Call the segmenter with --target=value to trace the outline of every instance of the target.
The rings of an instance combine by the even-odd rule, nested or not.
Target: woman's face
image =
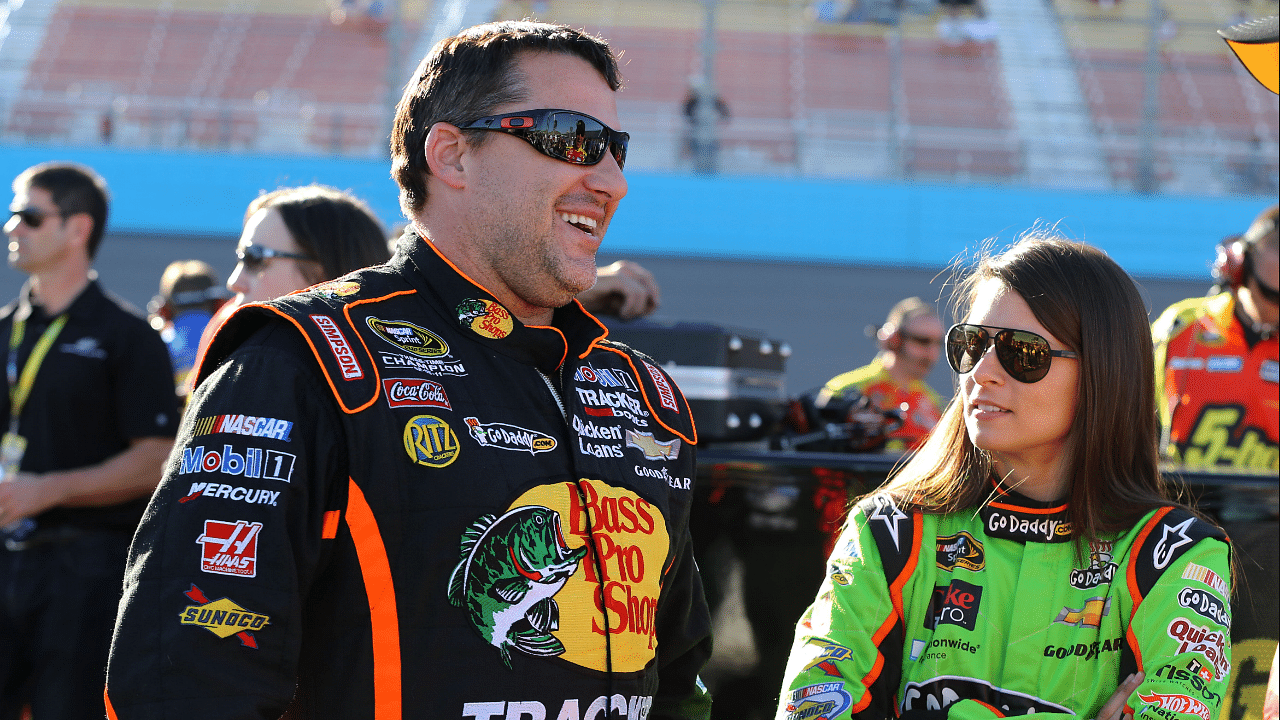
[[[315,273],[321,269],[315,261],[284,257],[267,257],[260,264],[245,260],[239,262],[227,282],[228,289],[237,294],[236,304],[264,301],[308,287],[315,283],[308,277],[307,272]],[[273,250],[287,253],[304,254],[293,238],[278,211],[272,208],[262,208],[255,212],[246,223],[237,248],[241,253],[250,244]]]
[[[992,346],[971,371],[960,376],[960,392],[964,401],[964,418],[970,440],[976,447],[990,452],[997,463],[1009,466],[1044,466],[1056,463],[1061,454],[1075,414],[1079,368],[1077,359],[1054,357],[1047,375],[1037,382],[1028,384],[1013,380],[1001,365]],[[988,279],[981,284],[966,323],[1030,331],[1045,337],[1053,350],[1069,349],[1038,322],[1023,298],[996,279]]]

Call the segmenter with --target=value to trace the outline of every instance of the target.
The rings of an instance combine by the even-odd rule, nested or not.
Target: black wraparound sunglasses
[[[466,130],[487,130],[507,133],[523,139],[544,155],[572,164],[591,166],[603,161],[606,151],[611,152],[621,170],[625,165],[629,133],[614,130],[595,118],[580,112],[558,109],[535,109],[480,118],[459,127]]]
[[[56,212],[51,214],[37,208],[27,207],[28,208],[14,209],[10,209],[10,221],[6,223],[6,228],[13,218],[17,218],[28,226],[33,229],[38,229],[49,216],[56,215],[65,218],[67,215],[61,212]]]
[[[244,264],[245,268],[251,272],[255,272],[262,268],[267,260],[275,257],[314,261],[311,257],[302,254],[276,250],[262,245],[249,244],[236,249],[236,256],[240,262]]]
[[[998,360],[1006,372],[1015,380],[1022,383],[1034,383],[1044,378],[1049,371],[1053,357],[1078,358],[1077,352],[1051,349],[1047,340],[1040,335],[1029,331],[962,323],[951,326],[946,337],[946,353],[949,364],[955,372],[962,374],[971,372],[989,348],[994,343]]]

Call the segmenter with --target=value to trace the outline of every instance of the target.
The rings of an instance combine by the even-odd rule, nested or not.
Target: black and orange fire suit
[[[108,705],[119,720],[159,718],[306,718],[624,719],[706,718],[710,701],[697,675],[710,653],[709,617],[687,530],[696,438],[688,404],[667,374],[641,354],[607,340],[604,328],[576,302],[557,310],[551,327],[525,326],[423,240],[408,233],[392,261],[269,303],[238,310],[209,351],[166,473],[134,540],[107,676]]]

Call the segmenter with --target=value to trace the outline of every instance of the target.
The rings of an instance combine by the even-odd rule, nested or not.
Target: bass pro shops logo
[[[514,666],[513,650],[532,656],[556,656],[575,665],[604,673],[610,665],[616,672],[637,672],[654,659],[656,648],[654,623],[661,576],[670,546],[665,522],[656,507],[629,490],[592,479],[534,487],[516,499],[502,516],[484,515],[462,533],[459,562],[450,578],[449,599],[454,606],[464,608],[470,622],[483,640],[497,649],[499,659],[508,669]]]
[[[459,323],[484,337],[492,339],[503,339],[511,333],[514,327],[512,315],[506,308],[496,302],[486,299],[468,299],[460,303],[456,308]]]

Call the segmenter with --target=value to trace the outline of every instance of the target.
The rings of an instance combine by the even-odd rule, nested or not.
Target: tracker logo
[[[648,719],[654,696],[626,696],[615,694],[611,697],[599,696],[592,700],[573,698],[563,700],[558,712],[539,701],[512,701],[464,702],[461,717],[465,720],[539,720],[555,718],[559,720],[584,720],[611,717],[644,720]],[[580,714],[581,707],[585,707],[585,712]]]
[[[1226,604],[1210,593],[1196,588],[1184,587],[1178,594],[1179,604],[1229,630],[1231,626],[1231,617],[1229,609]]]
[[[1211,630],[1207,627],[1195,625],[1183,618],[1177,618],[1171,622],[1167,630],[1168,636],[1181,642],[1176,654],[1187,652],[1196,653],[1206,658],[1214,670],[1217,678],[1226,678],[1232,667],[1226,653],[1227,638],[1224,633]]]
[[[506,423],[482,423],[476,417],[466,417],[463,421],[467,424],[471,437],[482,446],[507,450],[524,451],[534,454],[551,451],[557,446],[556,440],[547,434]]]
[[[954,578],[948,586],[935,586],[923,627],[930,629],[942,624],[953,624],[970,631],[974,630],[979,610],[983,588]]]
[[[938,568],[947,571],[952,571],[957,567],[976,572],[983,570],[985,566],[985,560],[983,544],[966,531],[962,531],[954,535],[936,538],[936,563]]]
[[[648,417],[649,413],[643,409],[641,403],[629,393],[620,391],[608,391],[585,388],[575,387],[581,403],[588,406],[610,408],[616,410],[622,410],[637,416]]]
[[[261,504],[275,506],[281,492],[248,488],[216,483],[193,482],[187,495],[178,501],[184,504],[200,497],[223,498],[250,504]]]
[[[220,638],[225,638],[235,635],[240,639],[242,646],[257,649],[256,637],[249,630],[260,630],[271,622],[269,616],[247,610],[226,597],[211,602],[194,583],[184,594],[198,605],[188,605],[179,615],[181,624],[202,627]]]
[[[663,373],[657,368],[647,362],[641,361],[645,367],[658,392],[659,401],[662,406],[674,412],[679,413],[678,405],[675,398],[675,394],[670,384]]]
[[[382,381],[389,407],[437,407],[451,410],[451,405],[442,385],[431,380],[402,378],[387,378]]]
[[[337,361],[343,378],[348,381],[363,378],[364,374],[347,340],[332,318],[326,315],[314,314],[309,316],[320,329]]]
[[[203,445],[194,448],[188,447],[183,449],[179,475],[205,472],[250,478],[262,478],[290,482],[296,459],[295,454],[260,448],[246,447],[243,453],[234,452],[231,445],[224,444],[221,452],[212,450],[206,451]]]
[[[208,573],[219,574],[251,578],[256,576],[258,538],[263,526],[261,522],[205,520],[204,531],[195,541],[202,546],[201,571]]]
[[[674,460],[678,458],[680,449],[681,441],[677,438],[667,441],[658,441],[649,433],[626,430],[626,447],[638,449],[647,460]]]
[[[610,407],[604,407],[598,408],[594,407],[584,406],[582,409],[585,414],[592,417],[607,418],[619,417],[629,420],[638,427],[648,427],[648,421],[642,418],[638,415],[624,409],[617,409]]]
[[[590,363],[579,367],[575,372],[574,381],[596,383],[604,387],[613,388],[619,388],[634,392],[639,391],[635,381],[626,371],[608,368],[595,369]]]
[[[202,417],[197,419],[194,426],[193,435],[198,436],[213,434],[235,434],[253,437],[262,437],[289,442],[293,422],[280,419],[237,414],[228,414]]]
[[[1042,712],[1062,713],[1068,715],[1076,714],[1067,708],[1031,695],[996,687],[985,681],[973,678],[954,676],[939,676],[923,683],[909,682],[903,689],[900,712],[915,710],[937,710],[946,708],[962,699],[979,700],[1003,712],[1005,718]]]

